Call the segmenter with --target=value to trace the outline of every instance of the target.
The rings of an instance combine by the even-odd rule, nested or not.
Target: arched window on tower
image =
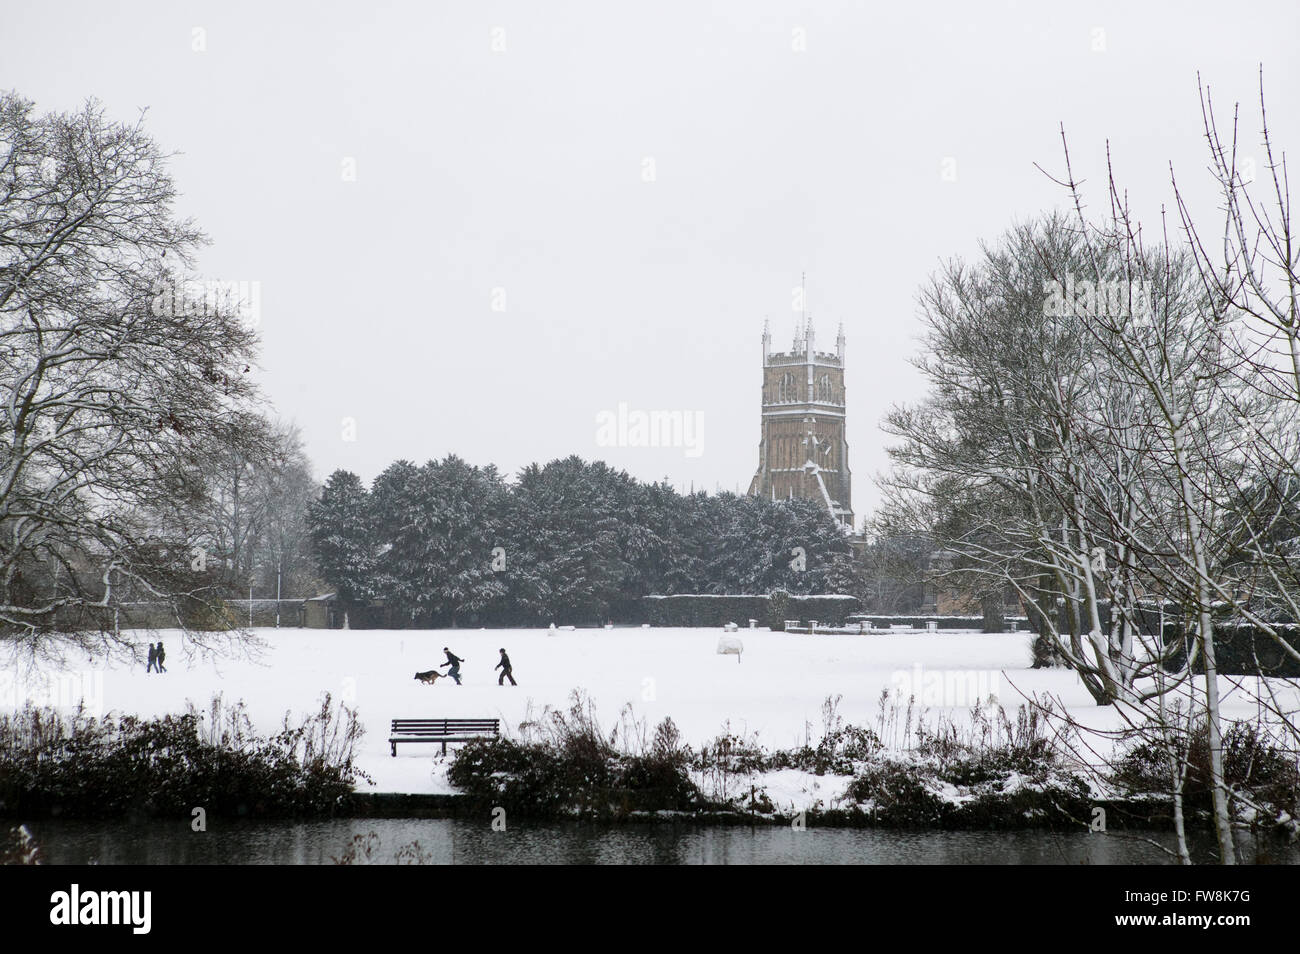
[[[783,403],[793,402],[798,400],[795,377],[792,373],[786,372],[781,379],[778,390],[778,402]]]
[[[830,403],[834,401],[834,397],[830,374],[823,374],[819,379],[817,383],[816,396],[818,401]]]

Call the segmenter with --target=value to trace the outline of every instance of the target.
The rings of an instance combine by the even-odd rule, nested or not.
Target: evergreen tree
[[[507,492],[500,475],[493,466],[478,468],[453,455],[440,462],[428,462],[420,471],[415,525],[426,542],[422,568],[428,584],[427,602],[433,622],[455,624],[464,620],[477,621],[478,615],[503,596],[507,588],[501,571],[493,570],[493,550],[501,545],[506,573],[509,568],[509,550],[504,545],[502,520]]]
[[[362,579],[346,592],[386,601],[392,618],[412,625],[594,623],[636,615],[640,598],[652,593],[763,594],[779,588],[792,593],[859,593],[856,569],[843,529],[815,500],[772,501],[727,493],[679,495],[666,482],[645,484],[604,464],[571,457],[525,468],[514,485],[507,486],[494,467],[478,468],[451,456],[419,467],[400,460],[378,475],[368,496],[353,475],[334,474],[313,513],[313,535],[323,573],[342,590],[346,572],[363,568]]]
[[[419,468],[405,460],[392,465],[376,479],[371,495],[373,522],[382,545],[376,566],[375,594],[385,600],[396,618],[420,625],[454,625],[474,618],[506,593],[504,577],[493,569],[493,549],[501,543],[502,515],[506,508],[506,489],[495,467],[475,468],[453,454],[442,461],[431,461]]]
[[[587,464],[575,456],[540,466],[532,465],[524,470],[515,489],[516,505],[511,531],[522,572],[515,585],[520,602],[534,618],[559,617],[601,623],[621,597],[620,587],[629,572],[622,550],[627,528],[619,512],[615,473],[602,463]]]
[[[375,560],[374,529],[370,518],[369,495],[358,476],[350,472],[339,469],[329,477],[318,500],[307,508],[306,524],[316,561],[323,579],[336,588],[339,599],[347,603],[362,603],[373,596]]]

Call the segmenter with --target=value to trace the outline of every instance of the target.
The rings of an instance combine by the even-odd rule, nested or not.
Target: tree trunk
[[[985,597],[981,602],[981,607],[983,615],[983,633],[1002,633],[1005,628],[1005,621],[1003,613],[1003,603],[1001,595]]]
[[[1213,624],[1208,606],[1203,604],[1200,611],[1201,627],[1201,642],[1205,663],[1205,676],[1208,737],[1216,830],[1218,838],[1222,864],[1231,865],[1236,863],[1229,802],[1223,768],[1221,725],[1214,644]]]
[[[1181,501],[1188,532],[1188,542],[1196,570],[1196,587],[1199,639],[1205,663],[1206,714],[1215,822],[1222,863],[1229,866],[1236,863],[1229,802],[1223,771],[1221,726],[1208,567],[1202,543],[1200,518],[1193,506],[1196,497],[1193,493],[1183,445],[1181,428],[1175,427],[1172,433],[1175,461],[1180,474]]]

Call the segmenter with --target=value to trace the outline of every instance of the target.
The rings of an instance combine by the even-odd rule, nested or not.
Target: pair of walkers
[[[165,658],[165,649],[161,640],[155,645],[151,643],[148,651],[146,672],[155,671],[161,673],[166,671],[164,664]]]
[[[457,685],[461,685],[460,666],[464,659],[453,654],[447,646],[442,649],[446,655],[446,661],[438,668],[448,668],[447,675],[454,679]],[[505,649],[499,649],[500,660],[494,669],[500,669],[501,673],[497,684],[502,686],[507,678],[513,687],[518,685],[512,674],[512,665]]]

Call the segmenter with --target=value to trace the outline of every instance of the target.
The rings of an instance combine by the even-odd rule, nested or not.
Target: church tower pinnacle
[[[820,502],[849,534],[854,529],[847,441],[845,437],[846,406],[844,378],[845,338],[842,322],[839,327],[835,354],[816,351],[814,323],[803,307],[790,352],[772,352],[769,322],[764,322],[759,465],[748,492],[775,500],[800,497]]]

